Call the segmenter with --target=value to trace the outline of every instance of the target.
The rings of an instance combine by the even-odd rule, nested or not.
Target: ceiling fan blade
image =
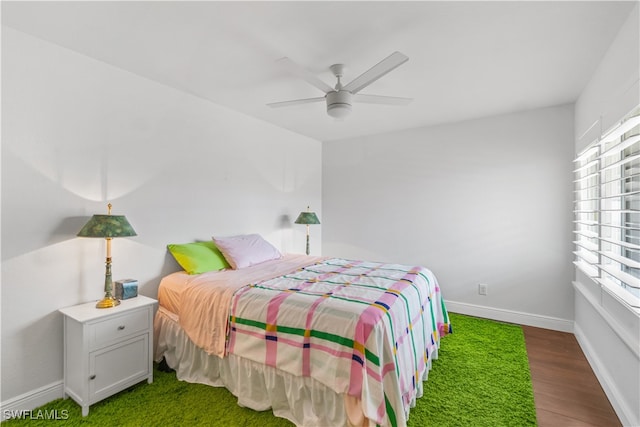
[[[414,100],[411,98],[395,97],[376,95],[371,95],[357,94],[353,96],[353,100],[357,102],[366,103],[378,104],[395,105],[407,105]]]
[[[334,91],[334,88],[325,83],[312,73],[303,67],[299,65],[286,56],[276,61],[286,67],[291,73],[303,79],[315,87],[326,93]]]
[[[295,100],[285,101],[266,104],[270,107],[273,108],[277,108],[286,107],[290,106],[316,102],[325,101],[325,97],[319,97],[315,98],[310,98]]]
[[[410,59],[405,55],[396,51],[368,70],[343,87],[343,89],[352,93],[355,94],[364,88],[377,80],[404,63]]]

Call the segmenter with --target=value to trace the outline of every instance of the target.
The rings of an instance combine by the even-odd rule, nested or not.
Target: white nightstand
[[[143,296],[120,301],[121,305],[111,308],[101,309],[95,308],[95,302],[87,303],[65,308],[59,310],[64,316],[64,397],[69,396],[82,406],[82,416],[88,415],[89,406],[145,379],[151,384],[153,380],[152,349],[153,333],[153,310],[156,300]]]

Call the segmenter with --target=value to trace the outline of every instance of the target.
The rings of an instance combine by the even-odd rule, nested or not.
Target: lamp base
[[[111,296],[105,296],[105,298],[104,298],[96,304],[96,308],[111,308],[116,306],[120,304],[120,302],[118,299],[114,298]]]

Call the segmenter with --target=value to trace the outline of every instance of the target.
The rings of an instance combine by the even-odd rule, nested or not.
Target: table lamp
[[[108,203],[108,215],[93,215],[91,219],[87,222],[77,235],[80,237],[96,237],[106,239],[106,264],[105,283],[104,287],[105,295],[103,299],[96,304],[96,308],[109,308],[119,305],[120,301],[113,296],[113,284],[111,272],[111,239],[118,237],[128,237],[137,235],[132,227],[123,215],[111,215],[112,204]]]
[[[310,212],[308,207],[306,212],[301,212],[297,218],[294,223],[299,224],[306,224],[306,254],[308,255],[310,254],[309,237],[309,225],[314,224],[321,224],[315,212]]]

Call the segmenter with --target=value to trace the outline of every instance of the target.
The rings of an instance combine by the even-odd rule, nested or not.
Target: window
[[[640,309],[640,106],[595,141],[584,149],[576,158],[575,182],[575,259],[574,264],[590,277],[631,306]]]

